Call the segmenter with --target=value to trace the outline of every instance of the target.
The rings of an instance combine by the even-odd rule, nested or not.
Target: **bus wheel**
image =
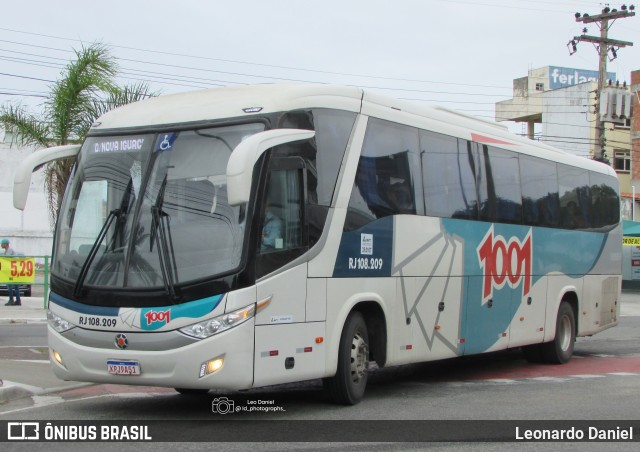
[[[348,317],[340,339],[337,371],[335,376],[323,380],[325,389],[333,402],[346,405],[355,405],[363,398],[368,376],[369,351],[367,326],[360,312],[353,312]]]
[[[174,388],[176,391],[182,395],[191,396],[195,396],[204,395],[208,393],[210,391],[207,389],[202,389],[182,388]]]
[[[563,301],[560,305],[557,316],[556,325],[556,335],[553,341],[543,344],[541,349],[543,358],[546,362],[558,364],[563,364],[569,361],[573,353],[576,336],[575,316],[572,308],[568,303]]]

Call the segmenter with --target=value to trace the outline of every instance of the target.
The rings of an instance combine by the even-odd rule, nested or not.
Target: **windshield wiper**
[[[95,257],[103,240],[106,236],[111,225],[116,219],[120,224],[128,213],[130,205],[130,199],[132,187],[132,179],[130,178],[121,201],[120,207],[109,212],[101,230],[95,240],[89,253],[82,266],[74,288],[74,297],[80,297],[89,268]],[[118,233],[121,226],[116,228],[112,240],[112,250],[115,250]]]
[[[173,274],[177,269],[174,250],[170,228],[170,217],[162,208],[166,189],[167,179],[166,173],[164,178],[154,204],[151,208],[152,218],[152,222],[150,234],[150,252],[153,248],[154,238],[157,243],[160,268],[166,290],[173,300],[177,299],[175,291],[175,285],[174,278],[177,278],[177,274]]]
[[[115,251],[116,247],[116,242],[118,238],[122,235],[121,233],[128,214],[129,213],[131,193],[132,192],[133,182],[131,178],[130,178],[122,198],[119,210],[119,214],[117,216],[118,221],[113,236],[111,240],[112,245],[111,246],[112,251]]]
[[[88,270],[96,255],[100,246],[113,222],[121,216],[121,209],[115,209],[110,211],[88,255],[83,264],[74,288],[74,296],[79,299],[84,283],[84,282],[88,273]]]

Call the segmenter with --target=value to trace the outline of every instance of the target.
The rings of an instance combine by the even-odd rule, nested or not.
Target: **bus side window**
[[[257,264],[257,271],[259,277],[276,269],[299,256],[306,251],[307,236],[304,224],[304,165],[302,159],[296,158],[273,159],[267,183],[265,196],[262,208]]]
[[[419,138],[417,129],[374,118],[370,118],[355,178],[344,228],[345,231],[355,230],[377,219],[392,215],[407,214],[423,214],[422,188],[419,173],[420,164],[419,157]]]
[[[473,150],[469,146],[467,141],[428,131],[421,131],[420,135],[422,174],[424,186],[426,211],[426,215],[448,218],[477,219],[477,201],[474,171],[475,171]]]
[[[590,215],[591,205],[589,181],[589,173],[585,170],[558,163],[558,172],[559,188],[562,228],[569,229],[587,229],[591,227]]]
[[[285,230],[283,221],[285,208],[284,204],[286,201],[281,185],[283,177],[282,171],[273,171],[270,176],[269,184],[267,188],[265,204],[264,215],[262,222],[262,233],[260,247],[262,253],[284,248],[284,238]]]

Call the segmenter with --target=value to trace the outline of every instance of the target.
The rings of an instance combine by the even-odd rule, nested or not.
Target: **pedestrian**
[[[9,301],[4,306],[21,306],[21,302],[20,291],[19,285],[15,284],[7,284],[7,288],[9,296]],[[0,241],[0,245],[4,252],[2,254],[6,256],[13,256],[17,253],[10,247],[10,241],[5,238]],[[14,300],[14,295],[15,297],[15,303]]]

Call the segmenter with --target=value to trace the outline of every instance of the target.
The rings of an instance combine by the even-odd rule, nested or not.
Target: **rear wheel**
[[[573,353],[576,336],[575,315],[573,310],[569,303],[563,301],[560,305],[557,316],[556,325],[556,332],[554,340],[547,343],[541,344],[541,350],[542,356],[546,362],[559,364],[563,364],[569,361]]]
[[[336,375],[323,381],[326,390],[332,401],[339,404],[352,405],[359,403],[364,394],[368,376],[368,370],[369,352],[367,327],[362,314],[358,312],[353,312],[348,317],[341,336],[338,355],[338,363]]]

